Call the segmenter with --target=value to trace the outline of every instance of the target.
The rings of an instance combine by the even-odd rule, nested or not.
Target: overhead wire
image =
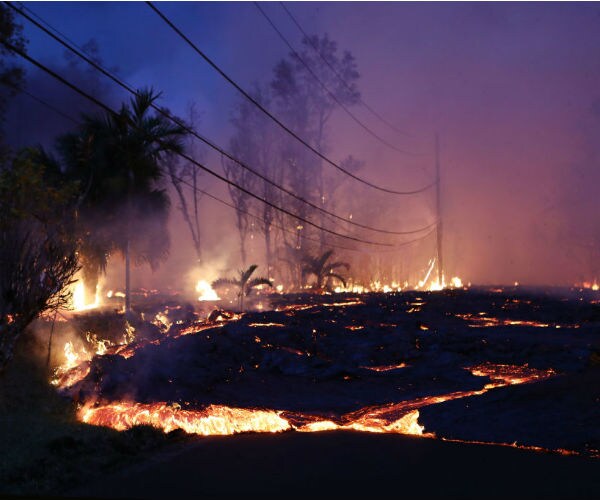
[[[186,153],[180,152],[175,153],[195,165],[202,170],[225,183],[236,188],[242,192],[275,209],[280,212],[290,216],[297,220],[329,234],[349,240],[374,246],[393,247],[391,243],[378,242],[367,240],[350,235],[346,235],[321,226],[311,221],[273,203],[260,197],[260,196],[221,175],[200,163]],[[99,99],[89,94],[80,88],[23,51],[6,40],[0,40],[5,47],[70,88],[80,95],[86,98],[112,115],[119,115],[112,108]]]
[[[179,119],[153,103],[151,107],[163,116],[184,129],[189,133],[222,155],[269,184],[295,199],[328,216],[353,226],[379,233],[393,235],[403,235],[414,234],[425,231],[436,225],[437,221],[416,229],[405,231],[396,231],[374,227],[343,217],[320,206],[298,195],[289,189],[275,182],[268,177],[202,135]],[[22,10],[16,7],[10,2],[3,2],[10,7],[49,36],[124,89],[133,95],[138,95],[138,91],[91,58],[79,47],[58,30],[42,19],[25,6],[25,9],[41,21],[38,22]]]
[[[79,123],[75,118],[66,113],[44,100],[40,98],[23,88],[17,86],[11,85],[6,82],[0,81],[0,84],[11,88],[18,92],[28,96],[28,97],[58,114],[64,118],[74,123]]]
[[[307,33],[297,19],[287,7],[284,2],[279,1],[279,4],[284,10],[303,35],[305,39],[317,54],[330,69],[340,81],[350,92],[354,89],[350,86],[338,71],[321,52],[314,42],[314,41]],[[400,130],[364,101],[361,95],[359,98],[360,103],[377,118],[383,123],[396,132],[396,133],[407,136],[409,134],[404,131]]]
[[[414,154],[404,149],[400,149],[383,138],[360,120],[327,86],[316,73],[302,56],[292,45],[282,32],[264,10],[257,2],[253,2],[255,6],[280,38],[291,51],[293,55],[306,69],[313,78],[332,100],[356,123],[371,136],[387,147],[397,152],[404,154]],[[357,91],[346,85],[349,92],[354,93]]]
[[[176,180],[187,186],[194,191],[203,194],[212,199],[236,211],[247,215],[252,218],[261,222],[265,222],[263,218],[247,210],[240,208],[205,190],[201,189],[182,178],[173,174],[169,173],[170,176]],[[391,248],[384,251],[393,251],[398,248],[420,241],[432,234],[433,229],[426,234],[418,238],[415,238],[395,245]],[[330,243],[327,245],[333,248],[362,253],[366,253],[365,250],[357,248],[351,248],[336,244]],[[274,223],[271,226],[285,232],[296,235],[298,233],[292,229],[290,229]],[[303,235],[303,239],[314,242],[320,243],[320,240]],[[373,251],[379,252],[383,250],[373,249],[369,253]]]
[[[207,191],[197,187],[184,179],[169,172],[169,176],[187,186],[194,191],[202,194],[234,210],[245,214],[260,222],[263,222],[263,218],[249,211],[240,208]],[[25,94],[46,107],[77,125],[81,125],[82,121],[64,113],[56,107],[23,89],[1,82],[6,86],[8,86]],[[338,249],[356,252],[364,252],[364,250],[356,248],[351,248],[331,243],[327,246]],[[296,235],[297,233],[293,230],[277,224],[273,222],[272,227],[288,233]],[[403,246],[424,239],[429,234],[394,246],[396,247]],[[302,237],[308,241],[319,242],[321,241],[307,236]]]
[[[253,97],[236,82],[210,58],[161,11],[151,2],[147,0],[146,4],[184,41],[219,74],[249,101],[291,136],[325,162],[348,176],[361,183],[379,191],[397,195],[413,195],[421,193],[431,188],[436,185],[437,181],[433,181],[422,187],[414,190],[403,191],[384,187],[364,179],[349,171],[328,157],[301,137],[266,108],[256,99]]]

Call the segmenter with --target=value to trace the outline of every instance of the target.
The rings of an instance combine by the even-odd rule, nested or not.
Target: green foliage
[[[57,184],[53,178],[52,166],[45,163],[42,151],[29,149],[22,152],[6,167],[0,171],[0,372],[12,358],[14,345],[26,327],[43,311],[67,304],[70,295],[67,288],[77,270],[76,241],[73,235],[73,200],[78,187],[76,183]]]

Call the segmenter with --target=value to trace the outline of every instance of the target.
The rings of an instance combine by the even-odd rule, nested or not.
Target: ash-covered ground
[[[369,413],[369,408],[407,402],[402,408],[419,408],[419,423],[440,438],[533,446],[551,450],[564,449],[595,456],[600,454],[600,368],[597,361],[600,348],[600,293],[574,290],[479,289],[400,293],[271,295],[260,299],[273,310],[248,312],[239,318],[210,312],[217,304],[189,304],[156,296],[138,305],[138,316],[129,320],[135,331],[135,340],[126,348],[110,348],[105,355],[93,357],[87,377],[63,391],[82,403],[127,401],[143,403],[164,402],[195,410],[214,404],[245,408],[266,408],[342,421],[352,412]],[[80,332],[94,332],[97,338],[115,339],[123,333],[125,318],[112,312],[91,311],[74,318]],[[503,387],[490,388],[505,365],[510,373]],[[460,394],[447,401],[442,401],[447,394]]]

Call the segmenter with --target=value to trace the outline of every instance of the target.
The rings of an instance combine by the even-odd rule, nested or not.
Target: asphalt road
[[[353,432],[330,432],[306,434],[292,432],[276,435],[247,435],[201,438],[196,442],[123,470],[119,473],[68,493],[72,496],[92,498],[320,498],[371,498],[384,496],[388,498],[600,498],[600,460],[527,451],[504,447],[444,442],[438,440],[397,435],[383,435]]]

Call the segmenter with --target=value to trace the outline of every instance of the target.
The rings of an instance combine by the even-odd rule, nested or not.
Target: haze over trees
[[[337,43],[326,35],[303,37],[301,51],[291,53],[274,67],[271,81],[267,84],[255,84],[253,98],[319,151],[327,153],[330,146],[328,141],[330,120],[337,106],[356,106],[360,98],[356,60],[350,52],[338,50]],[[291,137],[277,132],[268,117],[247,100],[240,100],[234,110],[231,121],[235,131],[229,145],[233,154],[268,178],[298,195],[298,200],[283,193],[271,184],[260,180],[228,159],[223,162],[228,178],[249,189],[257,189],[263,199],[288,208],[301,217],[311,219],[325,228],[329,221],[323,212],[315,214],[302,199],[328,210],[335,209],[334,194],[343,182],[325,172],[323,161]],[[258,203],[240,191],[230,188],[231,201],[239,210],[236,215],[236,223],[239,235],[242,264],[246,259],[247,236],[252,223],[263,235],[266,268],[269,276],[276,270],[278,278],[286,281],[288,286],[300,287],[304,284],[302,270],[304,258],[312,252],[325,252],[329,243],[326,233],[314,229],[285,214],[276,211],[267,205]],[[340,164],[348,171],[356,173],[365,163],[349,155]],[[249,210],[258,216],[258,223],[251,221],[247,214]]]

